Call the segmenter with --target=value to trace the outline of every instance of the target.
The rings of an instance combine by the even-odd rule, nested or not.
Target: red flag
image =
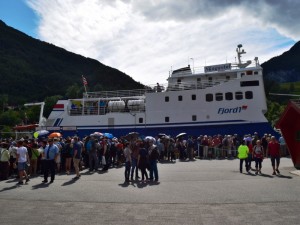
[[[88,83],[85,77],[83,75],[82,77],[84,87],[85,86],[89,85],[88,84]]]

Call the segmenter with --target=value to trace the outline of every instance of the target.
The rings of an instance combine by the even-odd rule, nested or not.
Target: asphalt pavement
[[[249,174],[239,172],[239,160],[211,160],[177,161],[173,163],[158,163],[159,183],[150,182],[142,183],[139,179],[129,183],[124,183],[124,167],[111,169],[107,172],[90,172],[86,170],[81,171],[81,178],[77,180],[72,179],[75,175],[58,174],[53,184],[42,184],[43,177],[34,177],[25,185],[17,185],[17,180],[0,181],[0,224],[6,225],[23,224],[51,224],[73,225],[82,224],[86,225],[105,224],[201,224],[257,224],[300,224],[300,177],[294,167],[290,158],[281,158],[280,175],[272,175],[270,159],[265,159],[263,163],[262,175],[255,175],[254,171]]]

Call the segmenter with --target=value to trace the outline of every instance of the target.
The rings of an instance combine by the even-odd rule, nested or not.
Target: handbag
[[[105,156],[102,156],[102,165],[106,165],[106,161]]]

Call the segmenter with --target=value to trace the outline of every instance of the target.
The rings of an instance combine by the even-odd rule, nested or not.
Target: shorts
[[[276,157],[272,156],[270,157],[272,166],[275,166],[275,160],[277,164],[278,166],[280,162],[280,157],[278,156],[274,156]]]
[[[26,162],[18,162],[18,171],[22,171],[26,169]]]

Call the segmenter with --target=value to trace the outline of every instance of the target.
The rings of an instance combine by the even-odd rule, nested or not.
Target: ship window
[[[255,71],[254,74],[257,75],[258,75],[258,71]]]
[[[215,96],[216,101],[222,101],[223,99],[223,93],[216,93]]]
[[[178,101],[182,101],[182,99],[183,99],[181,95],[179,96],[178,97]]]
[[[143,118],[139,118],[139,123],[143,123]]]
[[[246,73],[241,73],[241,76],[244,76],[245,74]]]
[[[235,92],[235,98],[236,100],[240,100],[243,99],[243,93],[241,92]]]
[[[169,117],[165,117],[165,122],[169,122]]]
[[[233,100],[233,93],[232,92],[228,92],[226,93],[225,94],[225,99],[228,100]]]
[[[165,102],[169,102],[169,96],[166,96],[165,98]]]
[[[181,84],[181,79],[177,79],[177,83],[180,84]]]
[[[241,87],[252,86],[259,86],[259,81],[257,80],[253,80],[255,81],[241,81],[240,84]]]
[[[197,78],[197,82],[201,82],[201,78]]]
[[[196,115],[192,115],[192,121],[197,121],[197,116]]]
[[[253,71],[246,71],[247,76],[248,75],[252,75],[253,73]]]
[[[213,100],[213,94],[206,94],[206,101],[208,102],[212,102]]]
[[[248,99],[253,99],[253,92],[251,91],[246,91],[245,94],[245,98]]]
[[[190,97],[192,97],[192,100],[196,100],[196,95],[194,94]]]
[[[230,80],[230,76],[226,76],[226,80]]]

